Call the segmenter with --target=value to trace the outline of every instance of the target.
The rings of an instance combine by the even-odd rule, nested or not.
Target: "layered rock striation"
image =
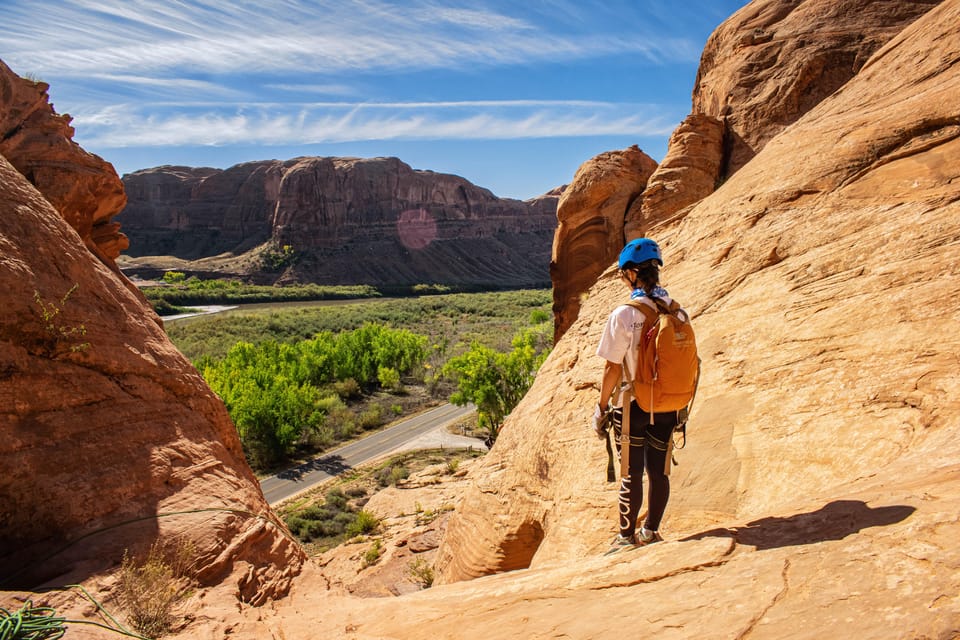
[[[625,213],[644,190],[648,180],[657,168],[656,162],[635,145],[624,150],[605,152],[582,164],[560,198],[557,208],[558,224],[552,247],[550,273],[553,285],[555,328],[555,341],[559,339],[576,318],[579,312],[582,295],[618,255],[623,245]]]
[[[247,163],[225,170],[160,167],[124,176],[130,203],[119,218],[131,239],[130,256],[170,255],[197,262],[195,269],[204,269],[204,258],[226,253],[238,256],[266,243],[273,247],[290,246],[298,257],[283,273],[263,274],[263,263],[247,260],[221,261],[221,268],[241,274],[333,284],[406,285],[424,283],[493,286],[543,286],[549,282],[549,252],[556,224],[556,194],[525,202],[500,198],[458,176],[415,170],[396,158],[307,158]]]

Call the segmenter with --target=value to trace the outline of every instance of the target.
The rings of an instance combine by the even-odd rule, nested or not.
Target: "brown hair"
[[[652,296],[655,288],[659,285],[659,266],[653,259],[637,265],[628,265],[625,270],[630,269],[635,270],[637,275],[632,285],[636,288],[642,288],[648,296]]]

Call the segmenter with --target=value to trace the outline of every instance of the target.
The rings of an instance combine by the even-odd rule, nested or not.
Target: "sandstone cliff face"
[[[266,277],[334,284],[403,284],[436,283],[464,285],[543,286],[548,282],[549,249],[556,223],[556,196],[547,195],[528,203],[498,197],[458,176],[415,170],[396,158],[314,158],[248,163],[224,171],[165,166],[124,176],[130,203],[119,218],[131,239],[131,256],[171,255],[197,262],[189,270],[222,270],[244,275],[256,274],[260,268],[256,261],[245,259],[213,261],[208,257],[225,252],[238,256],[268,241],[277,246],[291,245],[299,259],[282,274],[259,274]],[[158,261],[138,260],[137,264],[157,266]]]
[[[574,635],[590,612],[621,612],[642,601],[645,632],[666,637],[814,637],[841,627],[860,637],[950,637],[960,625],[960,558],[952,541],[960,534],[958,478],[960,411],[959,336],[955,330],[960,277],[960,93],[960,1],[950,0],[909,26],[872,56],[849,83],[771,140],[722,187],[657,234],[665,253],[665,285],[693,312],[705,372],[689,431],[690,440],[672,477],[673,493],[663,530],[669,542],[621,557],[623,578],[598,579],[592,570],[612,565],[582,559],[602,551],[615,532],[615,490],[604,482],[605,452],[587,428],[603,363],[593,352],[608,313],[626,295],[611,269],[594,285],[577,321],[558,344],[526,398],[510,417],[452,519],[439,552],[438,575],[446,583],[530,565],[536,572],[473,584],[478,591],[510,590],[512,603],[526,598],[525,615],[549,618],[552,632]],[[604,615],[590,620],[607,629],[618,624]],[[557,568],[576,562],[577,572]],[[506,619],[488,610],[487,620]]]
[[[283,162],[269,161],[239,164],[226,170],[166,166],[134,172],[123,177],[128,199],[128,204],[117,218],[131,239],[129,255],[172,255],[191,260],[230,251],[248,249],[269,240],[279,184],[283,174]]]
[[[581,165],[572,182],[564,191],[557,206],[558,225],[554,238],[550,266],[553,289],[555,325],[555,339],[559,339],[576,318],[580,308],[580,298],[602,272],[618,255],[623,245],[625,215],[632,203],[643,191],[649,178],[658,165],[635,145],[627,149],[603,153]]]
[[[231,585],[234,596],[256,604],[285,593],[304,559],[302,550],[276,521],[244,459],[236,432],[221,401],[211,392],[199,374],[168,340],[151,308],[126,287],[122,277],[91,257],[83,240],[13,166],[0,156],[0,286],[5,310],[0,321],[0,542],[0,572],[3,589],[84,581],[119,563],[126,549],[139,554],[155,540],[183,536],[195,543],[201,583]],[[39,156],[34,163],[42,168],[47,160]]]
[[[116,271],[115,260],[128,245],[126,237],[119,231],[119,225],[110,220],[123,209],[126,200],[122,183],[111,165],[99,157],[83,150],[72,139],[74,133],[69,115],[57,115],[49,102],[48,85],[19,77],[0,60],[0,153],[24,176],[33,184],[79,234],[84,243],[103,263]]]
[[[646,231],[671,220],[675,215],[713,192],[717,186],[722,169],[722,159],[721,152],[725,131],[724,122],[711,116],[691,113],[671,135],[666,156],[649,179],[641,196],[635,199],[626,215],[622,237],[624,242],[644,235]]]
[[[730,176],[745,164],[777,134],[841,87],[861,69],[871,55],[909,24],[938,4],[941,0],[841,0],[830,2],[819,0],[765,0],[752,2],[726,21],[712,34],[705,46],[693,95],[693,113],[724,120],[727,126],[724,144],[722,176]]]
[[[711,35],[704,49],[693,95],[692,113],[672,135],[666,157],[647,182],[642,195],[633,200],[629,211],[624,212],[623,236],[597,240],[595,245],[579,249],[600,255],[606,252],[605,244],[619,244],[653,232],[658,225],[678,217],[748,162],[772,138],[843,85],[858,72],[869,56],[908,24],[937,5],[939,0],[908,2],[901,0],[843,0],[832,2],[821,0],[755,0],[732,16]],[[572,268],[554,269],[554,288],[566,291],[565,298],[558,298],[555,314],[559,337],[576,317],[578,306],[575,301],[592,281],[566,280]],[[554,264],[575,263],[583,259],[570,253],[553,253]],[[573,231],[560,227],[555,247],[567,244],[562,235]]]

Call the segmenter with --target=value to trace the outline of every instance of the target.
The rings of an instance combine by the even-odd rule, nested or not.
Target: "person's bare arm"
[[[601,386],[599,404],[602,411],[606,411],[614,391],[620,383],[622,375],[622,364],[607,361],[605,365]]]

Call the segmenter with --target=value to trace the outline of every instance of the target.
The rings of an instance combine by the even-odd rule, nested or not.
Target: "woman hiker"
[[[678,422],[678,411],[655,412],[653,418],[632,399],[628,408],[622,407],[621,381],[634,379],[637,371],[637,356],[647,318],[643,311],[629,304],[621,304],[611,313],[599,343],[597,354],[606,360],[598,403],[594,412],[593,426],[601,440],[607,437],[604,423],[607,412],[611,411],[616,445],[621,457],[625,454],[620,443],[623,411],[629,411],[630,443],[628,452],[628,469],[622,472],[618,498],[619,516],[619,532],[607,554],[661,541],[658,531],[670,494],[668,446]],[[648,238],[639,238],[628,242],[620,254],[618,262],[620,280],[630,291],[631,302],[649,305],[654,312],[657,307],[651,297],[658,298],[668,305],[672,302],[666,290],[659,286],[659,269],[663,264],[660,249],[656,242]],[[648,478],[648,511],[643,525],[637,531],[637,521],[643,502],[643,474],[645,470]]]

